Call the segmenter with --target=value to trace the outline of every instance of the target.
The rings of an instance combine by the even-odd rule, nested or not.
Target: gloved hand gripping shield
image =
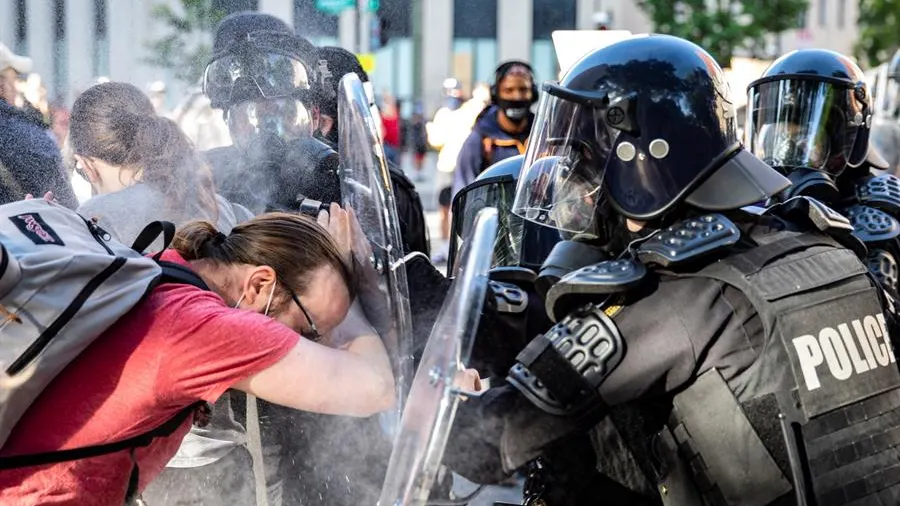
[[[412,375],[411,328],[407,280],[397,216],[397,210],[384,153],[362,84],[356,74],[348,74],[341,79],[338,96],[340,177],[343,208],[354,211],[362,231],[369,244],[354,250],[371,252],[370,258],[355,258],[356,262],[362,263],[359,296],[367,317],[379,332],[390,356],[397,386],[397,405],[390,428],[396,428]]]
[[[488,287],[490,265],[498,226],[497,211],[493,208],[487,208],[479,212],[463,244],[458,271],[428,340],[402,417],[400,433],[395,442],[379,502],[379,506],[421,506],[426,503],[439,467],[454,419],[461,392],[454,383],[459,373],[464,370],[470,354]]]

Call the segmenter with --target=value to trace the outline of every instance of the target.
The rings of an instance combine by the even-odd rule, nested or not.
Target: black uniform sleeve
[[[759,323],[748,301],[736,290],[713,280],[697,278],[666,279],[652,290],[650,295],[623,309],[613,317],[621,332],[626,348],[622,361],[598,389],[605,404],[574,416],[558,416],[547,413],[536,407],[510,386],[494,389],[481,399],[473,399],[461,404],[447,454],[447,463],[457,472],[477,482],[484,483],[495,481],[540,455],[544,450],[592,427],[606,415],[607,406],[625,403],[649,395],[660,395],[677,390],[689,383],[711,363],[720,368],[725,379],[748,367],[757,355],[760,334],[752,328]]]
[[[721,339],[730,341],[736,338],[744,339],[745,333],[741,319],[735,317],[735,311],[725,294],[723,283],[703,278],[662,279],[652,294],[623,309],[613,318],[621,333],[626,347],[622,361],[599,387],[601,398],[609,405],[621,404],[649,394],[657,394],[674,391],[690,382],[698,371],[698,366],[705,358],[710,347]]]

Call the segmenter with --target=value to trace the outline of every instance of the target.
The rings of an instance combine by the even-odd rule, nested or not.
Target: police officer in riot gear
[[[315,111],[325,92],[315,67],[316,51],[313,45],[301,37],[295,36],[287,25],[273,16],[249,12],[241,12],[226,17],[217,27],[211,60],[206,69],[203,81],[204,93],[209,97],[212,107],[223,110],[234,145],[206,152],[219,191],[233,201],[243,204],[255,213],[271,210],[297,210],[306,197],[327,203],[340,201],[340,188],[337,175],[337,154],[329,146],[313,137]]]
[[[805,196],[816,198],[848,217],[854,228],[854,234],[868,246],[866,261],[871,271],[886,288],[896,293],[898,280],[897,260],[900,256],[900,220],[900,179],[883,171],[888,166],[870,144],[870,128],[874,106],[871,93],[858,66],[843,54],[821,49],[806,49],[792,52],[779,58],[749,87],[748,142],[753,153],[792,180],[794,184],[775,199],[791,206],[792,197]]]
[[[238,13],[225,18],[217,28],[212,57],[204,76],[204,90],[214,108],[223,109],[234,145],[207,152],[219,192],[257,212],[285,210],[317,214],[323,203],[342,202],[338,154],[331,146],[314,137],[317,108],[324,102],[336,103],[318,69],[318,50],[306,40],[293,34],[283,22],[271,16],[255,13]],[[327,504],[338,506],[374,503],[390,447],[377,418],[358,419],[301,413],[269,404],[259,400],[259,421],[270,504]],[[234,402],[239,421],[245,411],[244,402]]]
[[[337,149],[339,138],[338,108],[337,97],[341,77],[354,72],[361,80],[371,104],[370,109],[377,123],[379,117],[373,90],[368,76],[355,54],[339,47],[322,47],[317,50],[317,69],[321,75],[324,89],[319,105],[319,118],[316,136],[331,147]],[[405,253],[417,251],[430,256],[430,242],[421,199],[414,185],[400,168],[388,162],[389,173],[395,198],[403,243]]]
[[[581,242],[570,240],[574,235],[537,224],[524,219],[512,212],[513,198],[525,156],[519,155],[495,163],[456,195],[453,202],[453,221],[451,230],[449,266],[452,273],[460,243],[475,216],[482,208],[490,206],[498,210],[500,225],[494,252],[494,279],[511,276],[518,272],[528,280],[539,295],[543,296],[548,288],[563,275],[581,267],[606,259],[606,254]],[[549,159],[535,162],[548,163]],[[531,272],[530,276],[522,272]]]
[[[764,161],[788,176],[794,182],[785,197],[802,194],[819,197],[823,200],[833,201],[835,197],[823,188],[817,191],[812,187],[821,187],[825,178],[832,182],[848,168],[859,167],[866,159],[869,152],[869,136],[872,111],[872,100],[861,71],[850,59],[836,52],[818,49],[793,51],[777,60],[749,88],[748,139],[751,151]]]
[[[462,420],[444,459],[458,472],[481,483],[530,463],[525,502],[532,505],[647,504],[687,505],[894,504],[900,496],[900,481],[883,471],[896,464],[894,413],[900,408],[900,378],[888,333],[894,319],[859,258],[848,220],[810,198],[757,215],[740,209],[784,192],[790,181],[745,150],[737,139],[733,110],[722,70],[704,50],[687,41],[664,35],[631,38],[587,54],[557,84],[546,84],[513,209],[527,219],[573,234],[611,258],[566,274],[546,292],[546,309],[557,324],[522,350],[507,379],[515,388],[496,389],[460,405]],[[595,450],[589,459],[584,450],[593,442]]]

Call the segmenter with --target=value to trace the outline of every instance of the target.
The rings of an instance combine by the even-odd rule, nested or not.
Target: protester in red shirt
[[[383,142],[386,155],[389,161],[396,165],[400,165],[401,142],[400,119],[398,107],[395,99],[388,95],[384,95],[381,111],[383,138]]]
[[[231,387],[268,401],[301,410],[364,417],[392,407],[394,386],[388,357],[379,338],[352,303],[354,280],[348,265],[349,245],[354,243],[349,214],[332,204],[331,213],[321,213],[319,225],[309,218],[283,213],[265,214],[235,227],[226,237],[207,222],[195,222],[182,229],[163,259],[188,267],[201,277],[212,291],[181,284],[162,284],[98,338],[51,383],[24,415],[0,452],[0,457],[82,447],[124,440],[156,428],[199,400],[211,403]],[[123,505],[134,463],[139,467],[139,491],[158,474],[175,453],[191,424],[189,419],[170,437],[156,439],[150,446],[87,459],[0,472],[0,505]]]

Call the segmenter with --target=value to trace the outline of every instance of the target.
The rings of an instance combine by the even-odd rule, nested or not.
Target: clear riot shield
[[[397,388],[397,407],[391,416],[382,416],[392,437],[399,422],[399,418],[412,376],[411,321],[405,265],[399,261],[403,256],[397,210],[383,148],[363,85],[356,74],[350,73],[341,78],[338,95],[338,110],[340,174],[343,207],[355,212],[362,230],[369,241],[373,254],[371,258],[356,259],[360,262],[370,262],[378,278],[363,275],[360,299],[367,317],[382,337],[392,362]],[[361,269],[370,273],[373,269]]]
[[[460,393],[453,384],[455,376],[465,368],[473,344],[488,286],[488,278],[498,226],[497,209],[488,207],[479,212],[471,229],[464,241],[456,275],[427,343],[404,410],[399,434],[395,441],[378,506],[421,506],[426,503],[440,464],[455,415]]]

